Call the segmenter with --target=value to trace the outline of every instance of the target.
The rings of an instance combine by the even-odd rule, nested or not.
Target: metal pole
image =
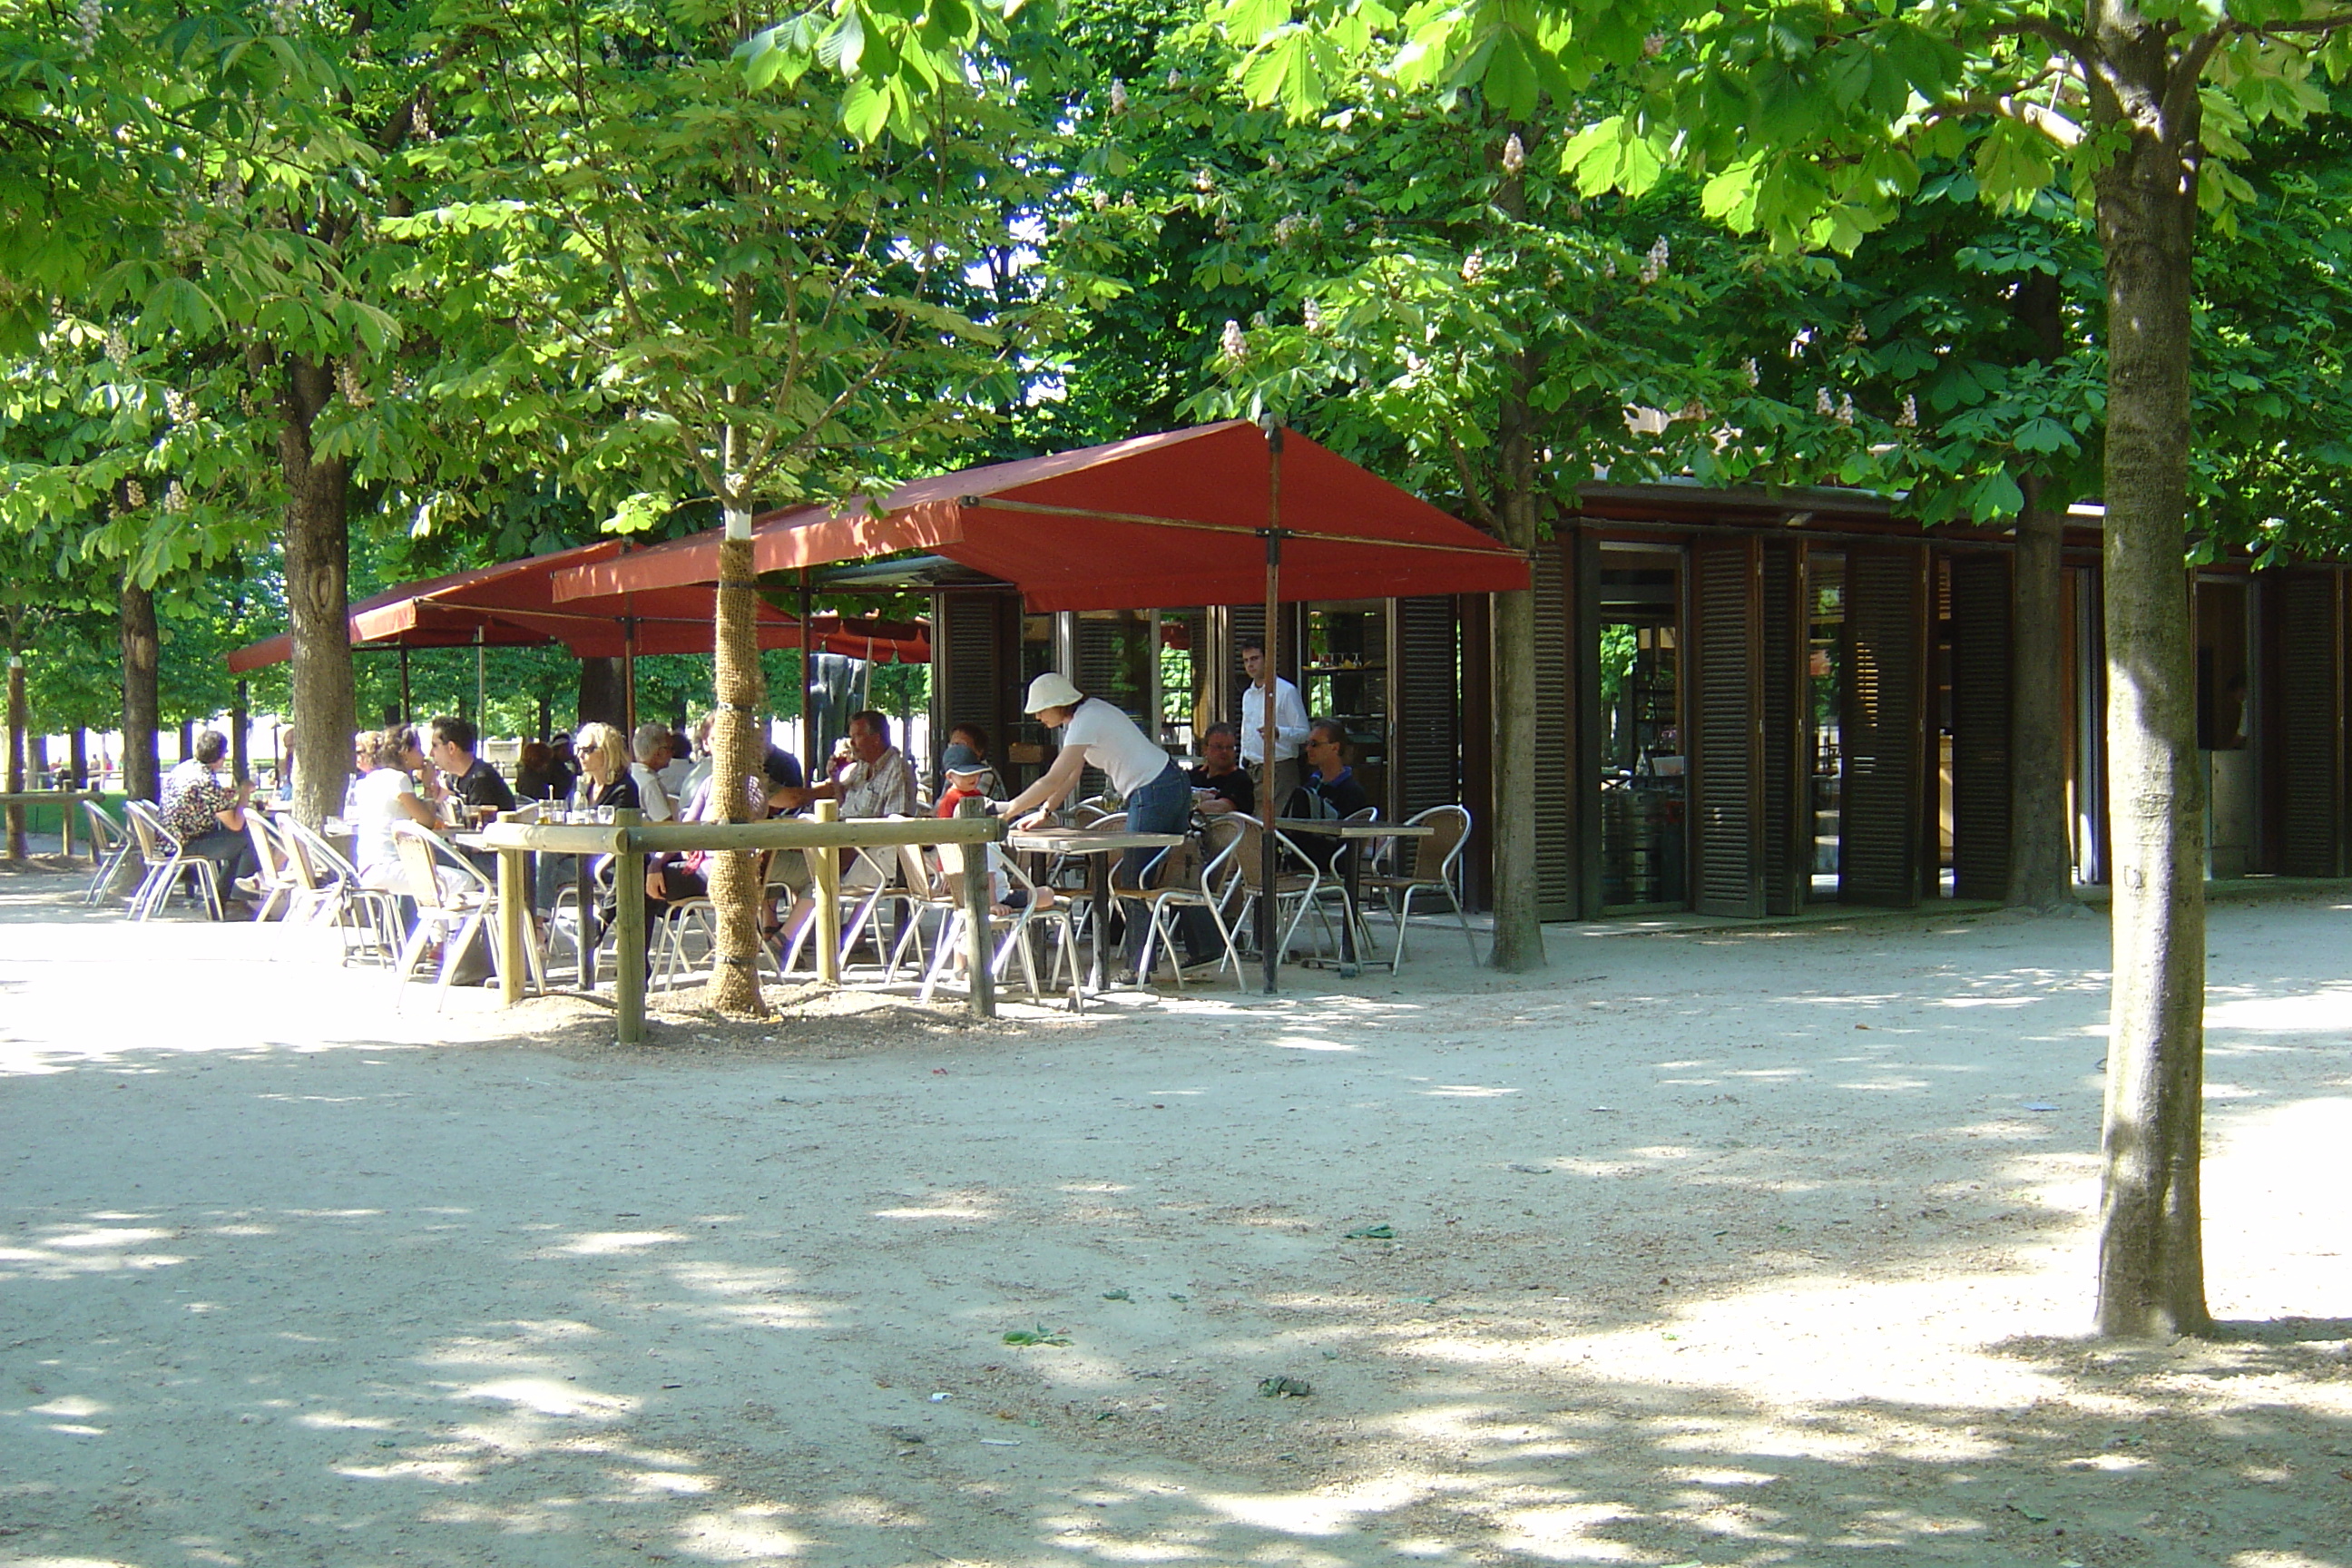
[[[802,757],[805,780],[814,784],[818,760],[816,753],[818,733],[813,696],[814,654],[812,644],[812,594],[808,570],[804,567],[800,570],[799,619],[801,653]]]
[[[1262,731],[1263,777],[1266,798],[1259,803],[1261,820],[1261,890],[1258,904],[1258,921],[1265,994],[1276,994],[1279,956],[1276,948],[1277,921],[1277,857],[1275,821],[1282,804],[1274,798],[1277,785],[1276,686],[1278,679],[1277,637],[1281,548],[1280,498],[1283,427],[1275,423],[1265,430],[1270,459],[1267,527],[1265,531],[1265,651],[1263,659]]]
[[[404,724],[413,722],[413,713],[411,691],[409,648],[404,643],[398,648],[401,697],[400,720]]]
[[[624,688],[625,742],[633,748],[636,721],[636,695],[635,673],[636,630],[635,617],[627,611],[633,605],[633,595],[625,604],[625,613],[622,618],[623,637],[622,674]]]
[[[475,723],[486,733],[488,729],[486,714],[486,655],[483,628],[477,627],[474,639],[477,656],[477,687],[473,718]]]

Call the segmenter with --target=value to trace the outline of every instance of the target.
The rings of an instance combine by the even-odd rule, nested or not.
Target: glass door
[[[1810,551],[1806,556],[1808,619],[1807,637],[1808,685],[1812,736],[1809,784],[1812,841],[1809,897],[1811,901],[1835,901],[1839,894],[1841,833],[1841,773],[1843,759],[1840,742],[1844,617],[1844,556],[1839,552]]]
[[[1679,549],[1603,543],[1599,586],[1600,692],[1602,723],[1600,773],[1601,900],[1604,913],[1687,907],[1686,758],[1683,742],[1682,646],[1683,552]]]

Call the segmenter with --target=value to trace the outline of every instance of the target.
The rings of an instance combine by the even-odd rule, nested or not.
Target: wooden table
[[[27,807],[52,805],[61,805],[61,855],[69,859],[72,854],[75,809],[83,802],[103,802],[106,797],[103,792],[58,790],[0,793],[0,811],[12,806]],[[93,866],[99,861],[97,847],[93,839],[91,848]]]
[[[1013,830],[1006,835],[1007,847],[1018,852],[1043,855],[1085,855],[1089,862],[1089,896],[1093,906],[1094,935],[1089,989],[1099,993],[1104,987],[1107,938],[1109,910],[1110,857],[1132,848],[1171,849],[1185,842],[1187,835],[1057,827]]]
[[[1354,845],[1362,841],[1390,838],[1422,838],[1433,837],[1435,829],[1427,824],[1391,824],[1328,818],[1284,818],[1275,819],[1274,827],[1293,839],[1304,834],[1339,839],[1345,858],[1342,882],[1345,904],[1339,973],[1343,979],[1358,977],[1362,966],[1356,942],[1362,854]],[[1390,960],[1374,959],[1370,962],[1392,963]]]

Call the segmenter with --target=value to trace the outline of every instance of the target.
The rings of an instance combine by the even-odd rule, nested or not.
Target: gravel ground
[[[1479,973],[1435,931],[1401,984],[1292,975],[1284,999],[1131,997],[1077,1020],[1034,1010],[987,1026],[894,998],[796,994],[786,1016],[755,1027],[672,1013],[644,1048],[615,1049],[606,1011],[558,998],[500,1014],[479,994],[395,1010],[382,975],[340,969],[298,932],[85,912],[68,879],[34,872],[0,881],[0,1564],[1009,1564],[1496,1563],[2226,1564],[2236,1568],[2352,1568],[2352,1202],[2340,1172],[2352,1135],[2352,902],[2323,896],[2215,908],[2209,1054],[2208,1268],[2220,1338],[2126,1349],[2087,1339],[2106,923],[1941,914],[1754,930],[1554,931],[1550,973],[1526,982]]]

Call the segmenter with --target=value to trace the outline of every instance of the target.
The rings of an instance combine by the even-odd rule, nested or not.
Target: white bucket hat
[[[1063,675],[1050,671],[1036,676],[1029,686],[1024,704],[1024,712],[1034,715],[1047,709],[1075,707],[1083,700],[1083,694]]]

